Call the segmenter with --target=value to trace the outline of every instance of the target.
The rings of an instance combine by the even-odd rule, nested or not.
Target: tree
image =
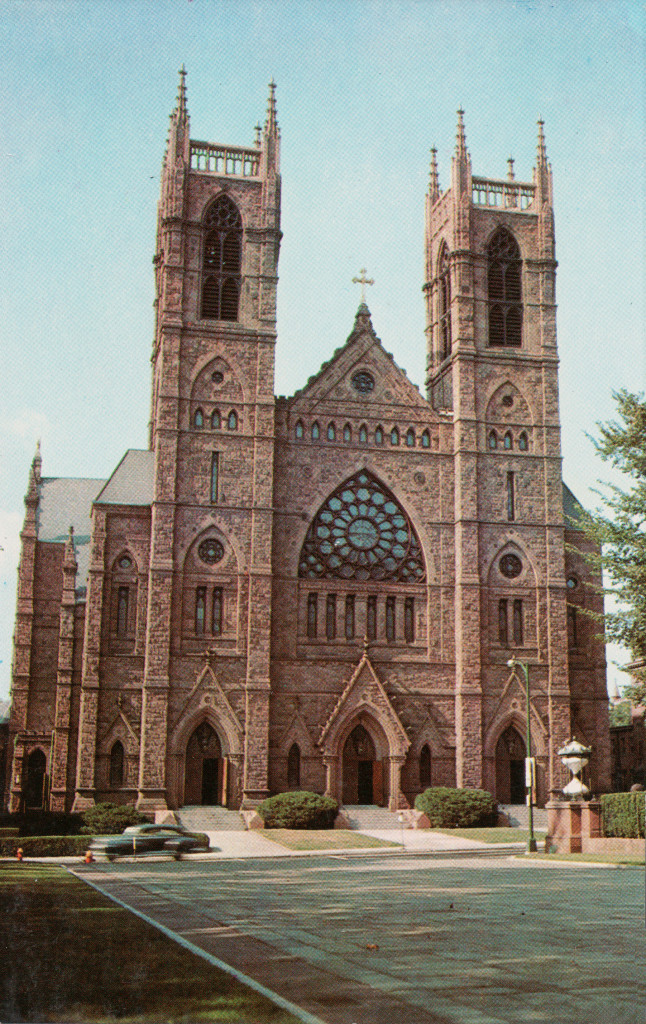
[[[604,574],[604,593],[616,597],[616,608],[604,615],[606,637],[630,649],[634,660],[633,669],[635,683],[624,694],[636,703],[646,698],[646,401],[643,394],[632,394],[623,389],[613,395],[617,405],[619,418],[606,424],[598,424],[599,438],[591,438],[599,455],[628,478],[632,484],[624,489],[614,484],[605,484],[606,492],[599,492],[604,508],[597,512],[584,514],[583,528],[588,537],[596,544],[598,550],[585,556],[594,570]]]

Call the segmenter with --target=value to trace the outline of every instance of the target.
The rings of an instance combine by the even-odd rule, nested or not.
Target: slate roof
[[[578,500],[564,482],[562,483],[563,495],[563,509],[564,513],[565,527],[572,529],[582,528],[584,509]]]
[[[91,531],[91,515],[92,503],[105,481],[100,479],[48,477],[42,477],[40,483],[40,498],[37,516],[38,540],[48,542],[63,543],[67,540],[70,524],[74,529],[74,539],[78,566],[77,581],[77,591],[86,588],[89,562]]]
[[[149,450],[129,449],[125,454],[104,486],[97,495],[95,501],[100,504],[112,504],[134,506],[148,506],[152,504],[153,496],[154,472],[154,452]]]

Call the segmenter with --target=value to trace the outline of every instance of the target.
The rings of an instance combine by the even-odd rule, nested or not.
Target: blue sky
[[[185,62],[192,137],[244,145],[253,142],[255,122],[264,118],[268,79],[275,77],[282,139],[283,209],[276,392],[287,395],[300,387],[349,333],[360,294],[351,280],[364,265],[376,282],[367,296],[377,334],[416,383],[423,384],[424,353],[423,256],[424,201],[431,145],[437,145],[441,187],[447,187],[458,106],[463,106],[474,174],[505,176],[507,158],[513,155],[518,179],[532,179],[538,117],[544,118],[548,153],[554,172],[558,269],[557,292],[565,480],[584,502],[596,501],[588,488],[611,473],[595,457],[585,433],[613,415],[612,390],[643,389],[646,376],[643,309],[644,23],[642,2],[542,0],[335,0],[83,0],[0,0],[0,161],[0,371],[2,379],[0,485],[0,695],[8,692],[18,547],[27,472],[37,438],[42,438],[44,476],[108,476],[127,447],[146,447],[153,312],[153,255],[160,166],[180,65]]]

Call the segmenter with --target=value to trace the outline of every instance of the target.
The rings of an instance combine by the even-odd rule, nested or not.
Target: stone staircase
[[[517,805],[508,805],[498,804],[499,811],[507,816],[510,824],[513,828],[520,828],[527,829],[528,825],[528,809],[525,804]],[[535,830],[543,831],[547,831],[547,810],[544,808],[533,807],[533,826]]]
[[[203,832],[228,831],[245,831],[245,823],[239,812],[218,806],[189,805],[178,809],[175,813],[180,824],[189,830]]]
[[[339,809],[347,818],[352,830],[392,830],[402,828],[397,813],[376,805],[344,805]]]

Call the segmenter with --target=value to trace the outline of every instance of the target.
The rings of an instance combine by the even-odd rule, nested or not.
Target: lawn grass
[[[402,848],[400,843],[384,840],[343,829],[315,830],[266,829],[262,831],[263,836],[289,849],[297,851],[320,850],[329,850],[387,847]]]
[[[450,829],[434,828],[429,831],[453,837],[467,838],[487,843],[516,843],[520,842],[527,843],[529,835],[527,830],[518,828],[502,827],[479,828],[460,828]],[[545,832],[534,829],[535,838],[541,841],[544,837]]]
[[[140,1024],[185,1022],[223,1024],[297,1024],[297,1018],[167,938],[163,934],[57,866],[25,864],[0,864],[0,909],[3,925],[0,948],[4,965],[0,1007],[0,1021],[20,1022],[118,1022]]]
[[[640,857],[633,855],[617,853],[534,853],[526,855],[528,859],[533,859],[555,861],[566,861],[582,863],[617,864],[631,866],[643,866],[645,862],[644,856]]]

